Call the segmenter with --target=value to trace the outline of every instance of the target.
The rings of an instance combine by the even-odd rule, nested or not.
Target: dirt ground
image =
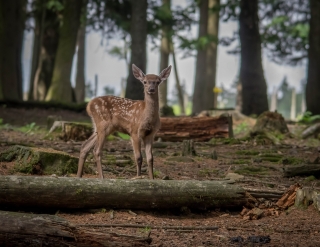
[[[294,207],[284,210],[277,208],[275,204],[278,198],[258,198],[259,202],[258,207],[265,210],[270,209],[277,213],[255,220],[249,220],[240,215],[241,208],[237,211],[231,211],[220,209],[202,212],[183,211],[179,212],[161,211],[133,211],[107,208],[98,210],[80,211],[59,211],[58,215],[83,228],[101,232],[115,232],[123,234],[145,236],[149,235],[152,239],[150,246],[286,246],[320,246],[320,214],[311,204],[307,209],[298,209]],[[283,173],[283,168],[288,162],[293,165],[297,164],[312,163],[320,159],[320,141],[316,139],[301,140],[298,136],[305,126],[296,125],[289,125],[291,137],[287,136],[279,137],[279,143],[275,145],[267,141],[222,139],[209,142],[195,143],[196,157],[180,157],[181,143],[167,142],[157,142],[154,147],[154,171],[155,179],[199,180],[224,180],[228,173],[236,173],[244,176],[236,184],[243,187],[249,192],[255,190],[271,192],[281,195],[292,185],[298,183],[305,187],[312,187],[320,190],[320,180],[314,177],[302,177],[284,178]],[[70,141],[65,142],[59,138],[59,134],[47,135],[47,116],[51,115],[60,116],[62,120],[82,122],[90,122],[86,114],[54,109],[44,110],[0,107],[0,153],[15,144],[42,147],[49,147],[78,156],[82,142]],[[117,136],[106,142],[103,155],[104,171],[105,178],[118,178],[131,179],[136,175],[131,144],[128,140],[123,140]],[[234,121],[234,130],[239,137],[252,127],[253,122]],[[13,164],[2,162],[0,166],[0,175],[14,175]],[[112,154],[120,160],[129,160],[128,165],[118,164],[106,165],[106,156]],[[92,224],[98,225],[109,224],[124,224],[141,225],[141,228],[118,227],[91,227]],[[171,229],[166,229],[167,226],[191,226],[196,228],[187,230]],[[197,230],[196,226],[207,226],[218,227],[214,230]],[[95,169],[93,158],[91,153],[86,161]],[[143,175],[147,177],[146,165],[144,161],[143,168]],[[209,153],[217,153],[217,159],[211,159]],[[97,177],[97,174],[85,174],[84,177]]]

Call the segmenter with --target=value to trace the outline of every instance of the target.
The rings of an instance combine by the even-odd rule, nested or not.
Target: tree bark
[[[59,36],[59,30],[60,22],[58,18],[58,14],[54,11],[46,8],[46,6],[39,5],[43,8],[43,13],[36,18],[36,27],[34,41],[33,56],[31,76],[30,79],[29,100],[43,101],[47,94],[49,88],[51,84],[55,60],[58,46]]]
[[[308,164],[304,165],[300,165],[288,166],[284,167],[284,175],[285,177],[304,176],[312,176],[310,175],[316,176],[320,176],[320,164]]]
[[[173,44],[171,40],[170,45],[170,49],[172,54],[174,69],[175,78],[176,82],[176,86],[178,97],[178,99],[181,111],[180,109],[180,111],[181,115],[185,115],[185,111],[184,96],[183,89],[182,89],[178,73],[178,70],[176,60],[174,45]]]
[[[116,233],[108,233],[104,228],[103,233],[95,231],[88,231],[77,227],[61,217],[45,214],[34,214],[0,211],[0,246],[7,246],[65,246],[113,246],[117,247],[124,246],[148,246],[152,239],[145,237],[120,235]]]
[[[85,64],[86,58],[85,60],[86,32],[86,20],[87,4],[87,0],[83,0],[82,13],[84,21],[81,25],[78,31],[77,44],[78,48],[77,53],[77,64],[76,81],[75,90],[76,102],[79,103],[83,103],[85,100]]]
[[[0,4],[0,84],[1,82],[0,88],[1,90],[0,97],[6,100],[22,100],[22,70],[21,61],[23,37],[25,17],[26,0],[13,0],[11,1],[1,1]]]
[[[309,61],[308,66],[308,75],[306,89],[306,100],[307,110],[311,112],[315,115],[320,114],[319,100],[320,98],[320,2],[316,0],[310,0],[310,9],[311,17],[309,23],[310,27],[309,36],[309,42],[308,57]]]
[[[240,24],[240,31],[239,29],[241,48],[241,55],[240,78],[242,85],[242,113],[246,115],[254,114],[258,115],[268,110],[267,89],[266,83],[263,72],[261,53],[261,40],[259,30],[258,4],[258,0],[241,0],[241,11],[239,20]]]
[[[161,118],[161,126],[160,130],[156,133],[156,138],[160,138],[164,141],[181,141],[191,139],[197,141],[208,141],[215,137],[229,137],[230,131],[229,133],[230,116],[221,116],[219,117],[190,117],[168,118]]]
[[[206,65],[207,61],[206,52],[206,45],[201,44],[198,48],[196,64],[196,72],[194,88],[193,101],[193,108],[192,113],[197,114],[203,110],[207,110],[205,106],[205,100],[203,96],[204,90],[206,87]],[[207,36],[208,28],[208,0],[201,0],[200,3],[199,33],[198,36],[199,41]]]
[[[146,50],[147,28],[147,7],[148,5],[147,0],[142,0],[136,1],[132,0],[132,6],[131,29],[130,31],[131,35],[131,60],[130,64],[134,64],[140,68],[145,74],[146,71]],[[137,80],[133,75],[131,65],[130,70],[128,77],[125,97],[130,99],[137,100],[143,100],[144,98],[143,86],[140,81]]]
[[[208,28],[208,34],[211,40],[211,41],[208,45],[207,49],[206,78],[206,90],[204,91],[205,95],[205,107],[207,110],[218,107],[213,103],[215,103],[213,90],[216,85],[217,58],[218,39],[219,23],[219,16],[220,0],[209,0],[209,5]]]
[[[49,89],[46,97],[46,101],[53,101],[64,102],[68,103],[72,102],[72,89],[70,80],[73,58],[75,51],[77,35],[80,23],[80,18],[82,3],[82,1],[76,0],[67,0],[64,2],[63,19],[60,28],[59,32],[60,32],[57,54],[55,61],[54,69],[53,73],[52,82]]]
[[[162,23],[162,28],[161,32],[162,32],[161,37],[160,56],[160,71],[161,71],[169,66],[170,45],[171,36],[170,33],[170,27],[164,23],[163,25]],[[166,83],[161,83],[159,87],[160,93],[160,98],[159,102],[160,108],[167,105],[168,84],[168,79]],[[171,19],[171,0],[162,0],[162,5],[163,11],[165,11]]]
[[[149,180],[141,179],[133,180],[105,179],[101,180],[97,179],[85,179],[61,177],[57,178],[47,177],[15,176],[0,176],[0,188],[1,208],[7,207],[19,209],[34,208],[39,208],[43,209],[48,208],[54,209],[69,208],[96,208],[105,207],[109,208],[150,209],[168,209],[186,207],[193,209],[228,208],[241,206],[245,204],[245,191],[241,188],[224,181],[207,181]]]

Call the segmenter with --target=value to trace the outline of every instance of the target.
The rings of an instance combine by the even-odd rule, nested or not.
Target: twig
[[[184,230],[216,230],[220,228],[216,226],[155,226],[149,225],[129,224],[80,224],[75,226],[82,227],[114,227],[133,228],[142,228],[161,229],[165,229]]]

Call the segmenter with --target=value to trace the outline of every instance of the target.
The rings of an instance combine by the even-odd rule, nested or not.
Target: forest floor
[[[96,228],[91,230],[102,232],[115,232],[123,234],[145,236],[150,235],[152,242],[150,246],[295,246],[320,246],[320,214],[311,204],[307,209],[298,209],[293,206],[286,210],[281,210],[275,206],[276,199],[259,198],[259,208],[275,212],[254,221],[240,215],[241,209],[234,211],[219,209],[201,212],[183,211],[179,212],[165,211],[133,211],[107,208],[98,210],[70,211],[60,210],[58,216],[65,218],[75,225],[98,224],[128,224],[141,225],[141,228],[114,227],[110,228]],[[264,190],[282,194],[292,185],[298,183],[305,187],[312,187],[320,191],[320,180],[312,176],[287,178],[283,177],[283,168],[285,163],[298,164],[311,163],[320,158],[320,139],[313,139],[302,140],[299,135],[305,126],[293,124],[289,126],[291,137],[281,136],[277,145],[267,141],[219,139],[208,142],[195,142],[195,148],[198,155],[193,157],[180,157],[182,143],[176,142],[157,142],[154,148],[154,171],[155,179],[200,180],[224,180],[227,174],[235,174],[244,175],[235,183],[249,190]],[[60,139],[58,134],[48,136],[46,127],[47,115],[57,115],[68,121],[90,121],[85,113],[77,113],[69,111],[52,109],[47,110],[41,109],[6,108],[0,107],[0,153],[15,144],[42,147],[48,147],[65,152],[78,157],[82,142],[70,141],[66,142]],[[133,154],[130,141],[116,137],[106,142],[103,155],[111,154],[131,160],[129,165],[108,165],[104,162],[104,172],[105,178],[114,178],[131,179],[136,175],[133,163]],[[254,120],[245,122],[241,121],[234,121],[234,131],[240,137],[253,126]],[[217,230],[187,230],[165,229],[166,226],[216,226]],[[14,175],[13,164],[2,162],[0,166],[0,175]],[[263,243],[263,238],[248,239],[252,236],[270,236],[270,243]],[[92,153],[86,161],[95,169]],[[208,154],[216,151],[217,159],[208,158]],[[96,178],[97,174],[84,174],[84,177]],[[146,165],[144,161],[143,175],[147,178]],[[162,229],[152,229],[152,226],[162,226]],[[69,174],[72,178],[76,174]]]

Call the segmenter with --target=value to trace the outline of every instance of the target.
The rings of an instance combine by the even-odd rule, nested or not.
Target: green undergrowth
[[[265,175],[269,174],[269,169],[265,168],[266,167],[256,166],[243,166],[241,167],[234,172],[243,175],[254,175],[258,174],[261,175]]]

